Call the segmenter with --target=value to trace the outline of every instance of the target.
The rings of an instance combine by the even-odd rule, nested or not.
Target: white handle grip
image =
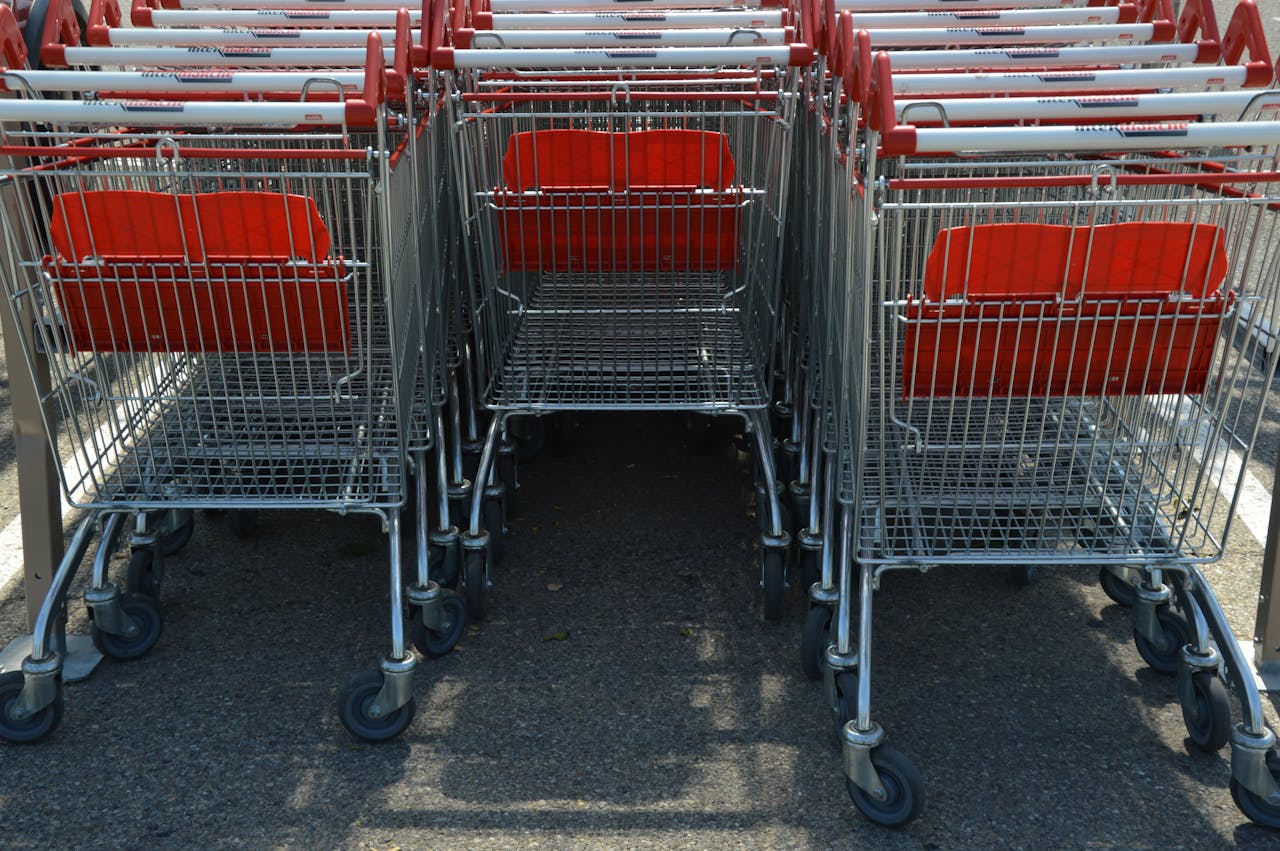
[[[312,9],[328,11],[353,10],[388,10],[394,12],[406,5],[404,0],[179,0],[178,10],[291,10],[295,11]]]
[[[1063,120],[1083,122],[1167,119],[1198,115],[1228,115],[1237,119],[1250,105],[1274,116],[1280,108],[1280,92],[1260,93],[1244,90],[1227,92],[1171,93],[1133,95],[1110,95],[1052,98],[1023,97],[1005,98],[962,98],[938,100],[895,100],[895,112],[899,121],[939,122],[944,115],[947,122],[1011,122],[1041,120]]]
[[[1159,34],[1154,24],[1135,23],[1119,25],[1070,25],[1055,27],[963,27],[896,29],[868,29],[873,46],[878,49],[933,46],[940,47],[974,45],[1061,44],[1077,44],[1085,42],[1101,42],[1144,43],[1152,41]]]
[[[574,69],[579,68],[614,69],[736,67],[765,67],[809,64],[812,60],[812,50],[803,44],[780,47],[719,47],[693,48],[671,47],[605,50],[598,49],[546,50],[529,49],[457,50],[449,48],[437,49],[432,56],[432,67],[444,69]]]
[[[128,27],[119,27],[107,31],[111,47],[235,47],[250,46],[303,48],[318,47],[356,47],[364,45],[370,31],[377,31],[386,43],[394,43],[396,34],[394,29],[328,29],[240,28],[218,29],[186,28],[163,28],[159,29]],[[419,32],[413,30],[412,34],[416,41]]]
[[[895,95],[952,94],[1006,94],[1126,90],[1138,91],[1151,89],[1223,86],[1235,88],[1246,85],[1249,74],[1244,66],[1222,66],[1192,65],[1174,68],[1047,72],[1039,73],[1020,72],[965,74],[940,74],[928,73],[894,74],[893,85]]]
[[[845,11],[858,12],[925,12],[938,11],[1008,9],[1015,4],[1013,0],[833,0],[836,12]],[[1081,7],[1089,5],[1089,0],[1016,0],[1016,6],[1023,8],[1043,8]]]
[[[291,68],[360,67],[365,66],[365,49],[349,48],[204,47],[182,48],[147,47],[66,47],[63,61],[67,66],[236,67]],[[393,50],[384,48],[384,58],[389,63],[393,61]]]
[[[140,127],[203,126],[274,127],[295,127],[301,125],[343,125],[348,117],[343,103],[249,103],[133,101],[91,101],[0,99],[0,122],[25,122],[75,126]]]
[[[334,92],[332,82],[337,82],[347,94],[361,92],[365,74],[355,71],[305,72],[294,71],[256,72],[217,71],[194,69],[190,71],[164,71],[130,72],[59,70],[49,71],[6,71],[0,79],[10,91],[145,93],[149,94],[216,93],[256,94],[267,92],[278,93],[299,93],[311,82],[318,93]]]
[[[720,28],[745,28],[782,27],[783,14],[780,10],[760,9],[756,10],[692,11],[671,11],[560,13],[521,13],[493,14],[486,16],[482,25],[477,22],[476,27],[501,31],[550,29],[615,30],[637,28],[641,29]]]
[[[1280,144],[1280,121],[1247,121],[1206,124],[1178,123],[982,128],[914,128],[914,145],[907,151],[905,138],[896,150],[902,153],[1001,153],[1039,151],[1073,152],[1198,150],[1225,147],[1271,146]]]
[[[966,11],[906,12],[853,12],[853,24],[856,29],[1023,26],[1048,26],[1114,24],[1119,23],[1120,7],[1080,7],[1033,9],[999,9]]]
[[[1095,47],[1059,47],[992,49],[894,51],[892,56],[894,70],[966,70],[970,69],[1075,67],[1154,64],[1183,64],[1195,62],[1200,50],[1196,44],[1162,44],[1158,45],[1126,45]]]
[[[781,29],[728,30],[724,29],[681,29],[668,30],[575,31],[571,30],[477,31],[469,36],[470,47],[481,49],[610,48],[659,47],[717,47],[759,45],[781,45],[786,43],[785,31]]]
[[[732,0],[659,0],[491,0],[490,8],[493,13],[520,12],[599,11],[640,8],[670,9],[685,8],[704,9],[722,7],[741,7],[742,3]]]
[[[387,29],[394,27],[397,12],[393,9],[352,10],[264,9],[214,9],[163,9],[149,10],[150,26],[175,28],[190,27],[238,27],[341,28]],[[419,26],[422,16],[420,8],[408,8],[411,26]]]

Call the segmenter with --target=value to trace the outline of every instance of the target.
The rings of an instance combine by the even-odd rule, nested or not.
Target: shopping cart
[[[300,91],[287,73],[262,101],[181,99],[185,74],[162,71],[54,72],[78,78],[81,91],[137,90],[145,78],[153,87],[126,100],[44,100],[34,85],[37,72],[6,72],[5,83],[18,97],[0,102],[5,154],[3,226],[6,292],[30,359],[42,351],[53,375],[48,433],[55,440],[60,421],[77,447],[61,482],[71,504],[87,510],[42,606],[31,653],[20,672],[4,675],[0,735],[15,742],[40,739],[56,726],[61,716],[60,659],[50,646],[52,622],[99,523],[103,529],[87,597],[98,647],[115,658],[137,658],[158,640],[162,624],[155,598],[161,571],[154,547],[135,550],[127,593],[107,578],[108,562],[127,516],[172,509],[318,508],[378,515],[390,541],[392,650],[378,668],[354,678],[340,694],[340,718],[356,736],[377,741],[399,734],[413,717],[412,674],[417,662],[405,646],[399,525],[405,489],[409,423],[423,359],[417,163],[424,128],[407,113],[389,111],[382,39],[374,33],[361,50],[364,84],[359,96],[335,96],[342,83],[316,71]],[[459,598],[420,577],[409,593],[437,652],[452,646],[466,622]],[[247,84],[232,71],[218,70],[219,81],[233,91]],[[50,23],[63,36],[78,37],[73,26]]]
[[[1280,92],[1161,92],[1101,100],[1085,125],[1058,98],[930,100],[928,109],[893,97],[897,76],[890,53],[876,56],[868,86],[859,82],[866,68],[854,48],[841,56],[842,80],[865,96],[846,118],[854,128],[865,116],[864,159],[855,159],[842,193],[857,236],[839,287],[847,296],[828,335],[845,341],[833,363],[844,389],[837,412],[843,474],[839,482],[843,547],[833,641],[825,656],[828,695],[842,739],[849,793],[860,810],[879,823],[903,824],[915,817],[924,799],[921,777],[870,716],[872,594],[886,571],[948,565],[1087,565],[1126,568],[1142,578],[1132,598],[1137,649],[1152,668],[1175,675],[1191,742],[1210,752],[1232,742],[1232,794],[1244,813],[1261,824],[1280,827],[1280,788],[1256,685],[1201,566],[1222,556],[1275,363],[1262,324],[1276,306],[1280,250],[1274,158],[1280,138]],[[1244,719],[1233,729],[1225,677],[1240,696]],[[1224,41],[1234,64],[1242,28],[1230,26]],[[1256,31],[1256,6],[1240,5]],[[1255,61],[1265,46],[1251,39]]]
[[[446,69],[455,108],[455,164],[472,294],[479,390],[485,407],[494,412],[476,478],[484,482],[493,462],[495,445],[509,416],[583,410],[680,411],[743,415],[755,436],[765,490],[763,574],[770,616],[778,614],[788,541],[775,485],[767,409],[779,287],[779,260],[797,68],[809,63],[808,47],[598,50],[438,49],[432,63]],[[479,495],[472,502],[462,582],[473,618],[486,611],[489,563]]]

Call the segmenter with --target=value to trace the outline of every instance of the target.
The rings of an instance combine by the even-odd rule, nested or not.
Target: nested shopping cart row
[[[1071,46],[1071,38],[1017,50],[968,50],[967,39],[940,32],[932,50],[888,49],[920,43],[867,28],[859,11],[823,15],[813,40],[824,53],[811,82],[806,177],[822,199],[805,225],[827,234],[818,250],[794,258],[823,286],[797,290],[808,323],[798,323],[811,409],[798,439],[821,494],[801,541],[817,541],[802,652],[806,673],[824,679],[853,802],[874,821],[897,826],[918,816],[924,783],[910,760],[890,745],[871,712],[873,595],[887,571],[951,565],[1003,565],[1022,583],[1035,565],[1101,566],[1105,589],[1133,611],[1137,648],[1153,669],[1174,675],[1192,743],[1210,751],[1232,742],[1232,793],[1243,812],[1258,823],[1276,825],[1279,800],[1268,731],[1255,684],[1201,566],[1221,558],[1274,366],[1268,323],[1276,298],[1276,92],[1257,7],[1244,1],[1220,35],[1211,3],[1187,3],[1177,21],[1157,3],[1137,12],[1167,44],[1155,69],[1149,45]],[[1239,695],[1244,719],[1235,727],[1223,677]]]
[[[68,3],[55,3],[32,52],[44,67],[22,70],[24,39],[0,9],[4,142],[6,294],[56,375],[51,399],[77,448],[64,487],[88,512],[46,603],[33,655],[0,695],[6,739],[46,736],[62,713],[51,623],[98,530],[89,602],[100,647],[121,659],[143,654],[159,636],[158,580],[194,509],[319,508],[381,516],[390,542],[390,654],[341,691],[339,714],[352,733],[375,742],[397,736],[412,720],[414,652],[438,656],[503,599],[497,581],[506,524],[518,509],[517,458],[535,455],[551,418],[564,438],[581,411],[684,412],[695,444],[713,417],[738,417],[754,453],[764,615],[780,617],[789,584],[805,586],[812,604],[801,637],[804,673],[824,682],[853,803],[877,823],[905,825],[923,808],[922,778],[871,715],[873,592],[890,570],[997,564],[1025,583],[1036,565],[1092,565],[1116,601],[1132,607],[1137,648],[1152,668],[1174,675],[1192,742],[1209,751],[1232,742],[1232,794],[1251,820],[1280,827],[1274,736],[1202,566],[1222,556],[1272,374],[1280,95],[1256,4],[1241,0],[1222,29],[1209,0],[1008,0],[810,0],[743,7],[698,0],[442,0],[403,10],[384,0],[136,0],[128,10],[95,0],[82,34]],[[107,575],[125,523],[134,525],[124,593]],[[416,574],[401,580],[401,515],[411,508]],[[1225,682],[1240,696],[1243,720],[1234,727]]]
[[[379,516],[390,546],[391,649],[378,668],[354,678],[340,693],[340,717],[356,735],[375,740],[399,733],[413,716],[412,675],[416,662],[405,635],[428,657],[449,651],[466,625],[462,599],[428,579],[426,551],[419,552],[415,582],[401,581],[401,513],[408,497],[422,504],[426,475],[412,478],[439,432],[432,410],[444,324],[434,258],[443,131],[410,38],[409,15],[401,9],[386,40],[378,32],[351,35],[349,48],[294,47],[289,54],[221,47],[215,65],[201,47],[83,47],[70,3],[51,6],[38,54],[46,66],[66,64],[75,70],[25,70],[12,17],[0,9],[7,50],[0,118],[4,122],[6,294],[24,332],[26,351],[46,356],[53,376],[47,427],[56,438],[60,422],[73,446],[62,481],[70,502],[86,511],[42,609],[32,652],[20,671],[4,676],[3,735],[14,742],[41,738],[57,726],[62,710],[58,656],[50,645],[52,623],[96,531],[99,537],[87,599],[98,649],[118,659],[138,658],[158,641],[163,621],[157,603],[164,560],[186,540],[193,509],[318,508]],[[108,43],[121,16],[113,3],[94,3],[88,29],[91,42]],[[124,590],[107,575],[111,556],[131,522],[129,567]],[[95,58],[76,51],[118,51]],[[103,64],[123,70],[81,70]]]

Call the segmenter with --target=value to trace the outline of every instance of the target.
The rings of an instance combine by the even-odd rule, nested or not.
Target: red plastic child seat
[[[509,138],[503,162],[504,189],[498,191],[496,201],[501,217],[506,270],[579,272],[732,270],[736,267],[742,195],[733,189],[734,162],[724,133],[679,129],[615,132],[567,129],[515,133]]]
[[[1203,392],[1221,325],[1232,302],[1221,292],[1228,268],[1223,229],[1215,225],[1168,222],[1130,222],[1096,227],[1013,223],[957,227],[940,232],[926,262],[922,300],[907,304],[904,343],[904,397],[1018,397],[1132,395]]]
[[[330,237],[312,198],[268,192],[230,192],[178,196],[130,189],[64,193],[53,198],[50,234],[54,254],[42,260],[63,312],[70,346],[74,351],[256,353],[346,351],[348,346],[347,294],[342,259],[329,259]]]

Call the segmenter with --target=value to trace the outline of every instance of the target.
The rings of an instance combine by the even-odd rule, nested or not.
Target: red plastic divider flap
[[[736,168],[725,135],[719,132],[677,129],[666,129],[619,133],[572,129],[552,129],[517,133],[510,136],[503,162],[503,174],[507,189],[515,191],[541,188],[575,189],[680,188],[703,187],[722,191],[731,185]]]
[[[206,253],[210,258],[297,259],[315,263],[327,257],[330,247],[330,235],[320,216],[314,200],[307,196],[245,191],[195,195],[198,221],[191,224],[200,228]]]
[[[1029,300],[1063,298],[1163,298],[1179,292],[1203,299],[1218,291],[1228,273],[1224,231],[1219,225],[1153,221],[1094,226],[1074,226],[1031,223],[1004,223],[951,228],[940,232],[927,260],[922,291],[928,300],[941,302],[949,298],[966,298],[971,301],[1003,299]]]
[[[330,236],[311,197],[264,192],[228,192],[194,195],[177,195],[135,190],[104,190],[64,193],[54,197],[51,236],[54,249],[62,258],[77,262],[87,257],[117,260],[139,259],[234,260],[301,260],[316,262],[328,256]]]
[[[190,203],[187,197],[154,192],[127,190],[104,190],[62,193],[54,198],[50,235],[55,253],[75,263],[87,257],[122,258],[154,256],[169,257],[199,256],[199,242],[186,244],[184,225]]]

